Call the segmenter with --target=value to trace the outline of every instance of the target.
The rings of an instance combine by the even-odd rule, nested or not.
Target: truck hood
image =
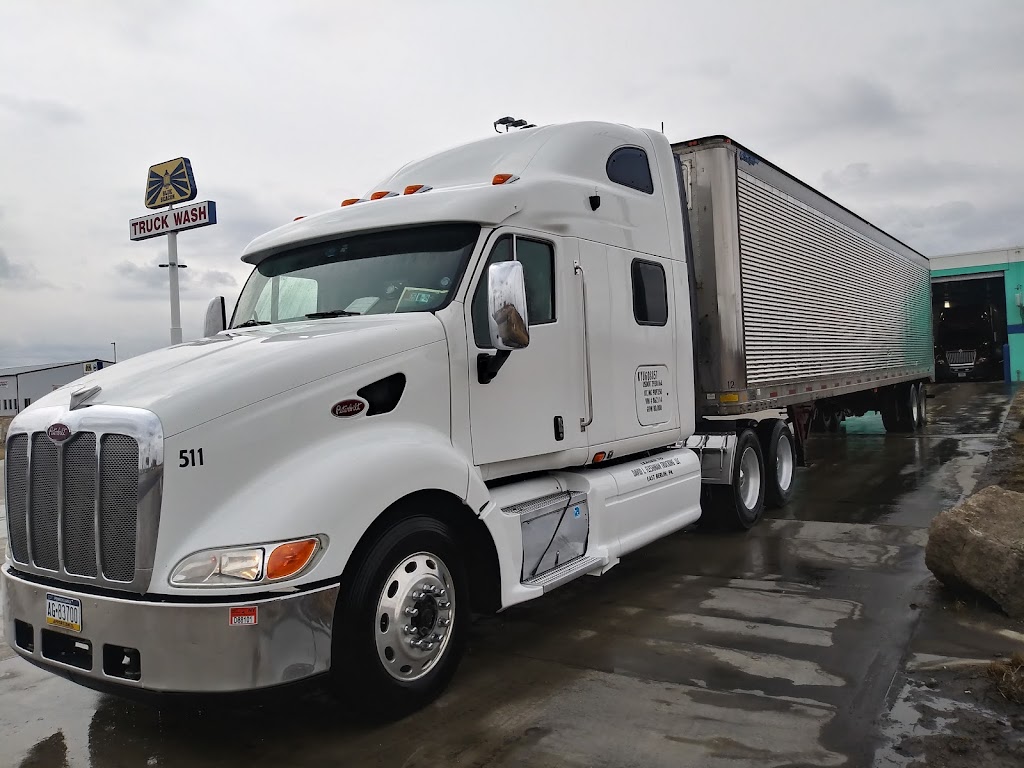
[[[251,404],[311,382],[405,351],[445,339],[443,324],[431,313],[409,313],[316,320],[225,331],[216,336],[176,345],[135,357],[77,380],[45,396],[30,407],[68,406],[72,394],[98,385],[100,391],[86,401],[86,405],[109,404],[143,408],[155,413],[161,421],[166,438]]]

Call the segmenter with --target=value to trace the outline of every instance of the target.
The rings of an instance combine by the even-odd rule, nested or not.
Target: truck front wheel
[[[760,444],[753,429],[745,429],[738,436],[731,485],[705,485],[702,512],[711,527],[732,530],[747,530],[753,527],[761,520],[764,510],[766,483],[765,463]]]
[[[464,649],[469,615],[468,585],[454,533],[446,524],[432,517],[418,516],[401,520],[383,533],[363,556],[350,583],[343,583],[336,610],[333,630],[331,680],[333,691],[354,714],[376,720],[397,719],[431,702],[445,689],[455,672]]]

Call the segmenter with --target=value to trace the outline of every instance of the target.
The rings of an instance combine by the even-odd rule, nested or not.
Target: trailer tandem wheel
[[[926,382],[923,381],[917,384],[919,415],[917,426],[922,429],[927,423],[927,395]]]
[[[912,433],[922,424],[924,416],[921,410],[921,394],[922,390],[918,382],[895,385],[888,390],[878,395],[880,399],[879,408],[886,431],[890,433]]]
[[[760,442],[753,429],[747,428],[739,434],[736,448],[732,480],[729,485],[706,484],[703,489],[702,508],[702,519],[706,527],[737,531],[748,530],[756,525],[762,518],[765,504],[766,478],[765,464]]]

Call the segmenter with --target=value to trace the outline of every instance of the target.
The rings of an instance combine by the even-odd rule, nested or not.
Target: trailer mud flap
[[[806,467],[805,443],[807,439],[814,411],[814,405],[796,405],[788,407],[787,412],[794,432],[795,442],[796,462],[798,467]]]

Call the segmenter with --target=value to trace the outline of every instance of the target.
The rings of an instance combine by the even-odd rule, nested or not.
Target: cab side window
[[[632,262],[632,284],[634,316],[637,324],[663,326],[667,324],[668,316],[668,304],[666,278],[663,267],[656,263],[637,259]]]
[[[510,235],[506,235],[499,239],[493,247],[473,296],[472,309],[474,339],[478,348],[491,349],[487,318],[487,271],[491,264],[503,261],[518,260],[523,266],[527,299],[527,310],[530,327],[552,322],[556,320],[554,289],[554,257],[552,244],[546,242]]]

